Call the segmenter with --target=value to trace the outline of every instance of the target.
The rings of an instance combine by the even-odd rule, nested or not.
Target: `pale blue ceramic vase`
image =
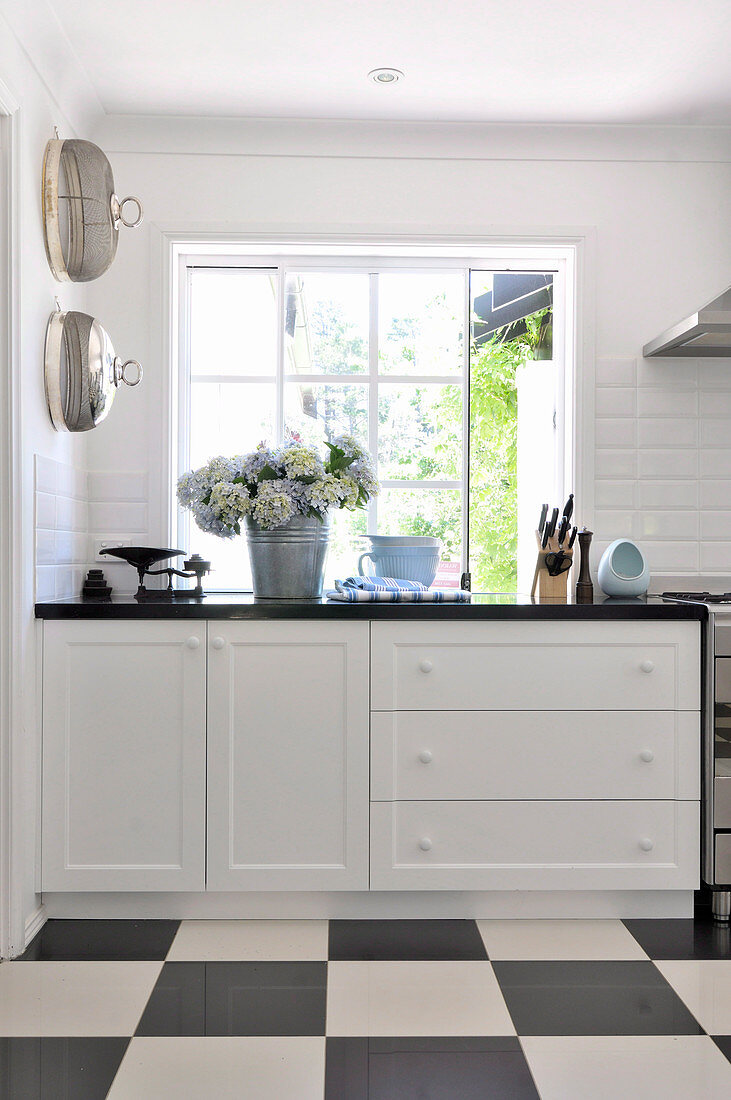
[[[646,593],[649,585],[650,577],[649,565],[640,548],[630,539],[617,539],[609,545],[602,556],[598,569],[598,583],[605,594],[612,597],[636,597]]]

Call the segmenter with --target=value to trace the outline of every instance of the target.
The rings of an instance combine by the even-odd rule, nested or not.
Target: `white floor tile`
[[[328,955],[328,920],[183,920],[168,954],[167,961],[315,961],[326,960]]]
[[[684,1002],[706,1032],[720,1035],[731,1034],[731,960],[674,960],[670,961],[656,961],[655,964]]]
[[[599,1036],[545,1037],[521,1037],[521,1043],[542,1100],[636,1100],[657,1097],[667,1100],[713,1100],[731,1096],[731,1064],[708,1036]]]
[[[406,962],[354,961],[328,963],[327,1034],[333,1036],[404,1036],[513,1035],[515,1031],[490,963],[480,962]]]
[[[647,955],[620,920],[578,920],[478,920],[477,924],[491,960],[647,960]]]
[[[286,1100],[322,1100],[324,1085],[325,1040],[319,1037],[138,1037],[131,1040],[108,1096],[108,1100],[183,1100]]]
[[[162,962],[39,961],[7,963],[0,965],[0,1036],[113,1036],[133,1034],[162,967]]]

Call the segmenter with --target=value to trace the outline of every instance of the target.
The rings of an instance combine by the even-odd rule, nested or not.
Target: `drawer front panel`
[[[700,715],[692,712],[510,712],[476,711],[430,712],[373,712],[371,722],[371,796],[374,801],[413,800],[623,799],[700,799]]]
[[[457,624],[435,623],[374,623],[372,627],[372,707],[376,710],[695,710],[699,708],[700,660],[698,623],[515,623]]]
[[[464,890],[517,889],[689,889],[697,887],[699,875],[699,803],[663,801],[413,802],[371,804],[371,889]]]

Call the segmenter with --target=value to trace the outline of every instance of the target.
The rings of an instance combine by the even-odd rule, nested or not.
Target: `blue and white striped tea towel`
[[[456,589],[430,589],[418,582],[391,578],[354,576],[335,581],[335,589],[326,593],[328,599],[346,602],[469,602],[471,593]]]

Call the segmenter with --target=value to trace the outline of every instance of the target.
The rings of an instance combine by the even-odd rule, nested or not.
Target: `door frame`
[[[22,783],[20,751],[22,720],[20,661],[21,626],[18,578],[22,563],[20,550],[21,524],[20,373],[20,260],[19,237],[20,215],[20,104],[11,89],[0,79],[0,523],[0,958],[12,957],[25,947],[25,930],[21,892],[21,787]]]

